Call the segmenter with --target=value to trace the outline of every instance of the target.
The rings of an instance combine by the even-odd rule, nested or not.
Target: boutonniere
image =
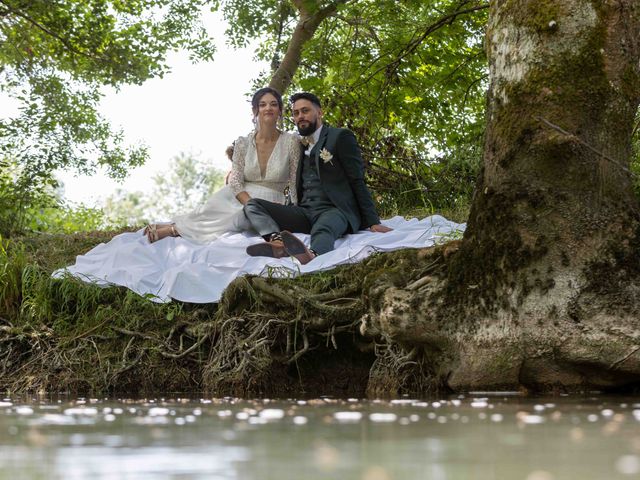
[[[322,159],[324,163],[330,163],[333,165],[332,161],[333,155],[325,148],[324,148],[320,151],[319,155],[321,159]]]

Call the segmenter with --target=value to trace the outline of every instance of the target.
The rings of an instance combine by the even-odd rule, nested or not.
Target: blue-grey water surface
[[[0,401],[0,479],[132,479],[353,480],[455,480],[459,479],[554,480],[623,479],[640,478],[640,398],[595,396],[530,398],[508,393],[478,393],[433,400],[403,398],[390,401],[321,398],[312,400],[254,400],[169,397],[139,400],[95,399],[5,398]]]

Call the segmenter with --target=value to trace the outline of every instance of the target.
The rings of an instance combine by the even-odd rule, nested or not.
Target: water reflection
[[[640,474],[640,404],[631,398],[579,397],[536,399],[520,397],[509,392],[478,392],[469,395],[435,400],[409,399],[362,401],[357,399],[265,400],[164,398],[136,400],[90,399],[0,399],[0,479],[267,479],[411,480],[416,479],[511,479],[534,480],[637,478]]]

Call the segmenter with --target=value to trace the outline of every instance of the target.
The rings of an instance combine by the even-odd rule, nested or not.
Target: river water
[[[96,399],[6,398],[0,401],[0,479],[121,479],[364,480],[412,480],[497,479],[501,480],[620,479],[640,478],[640,397],[564,396],[549,398],[522,397],[510,392],[477,393],[437,399],[360,400],[356,399],[258,400],[165,397],[152,399]]]

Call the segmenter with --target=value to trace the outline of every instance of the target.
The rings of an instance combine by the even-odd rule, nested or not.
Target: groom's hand
[[[373,232],[384,233],[388,232],[393,230],[393,229],[380,224],[376,224],[369,227],[369,230]]]

